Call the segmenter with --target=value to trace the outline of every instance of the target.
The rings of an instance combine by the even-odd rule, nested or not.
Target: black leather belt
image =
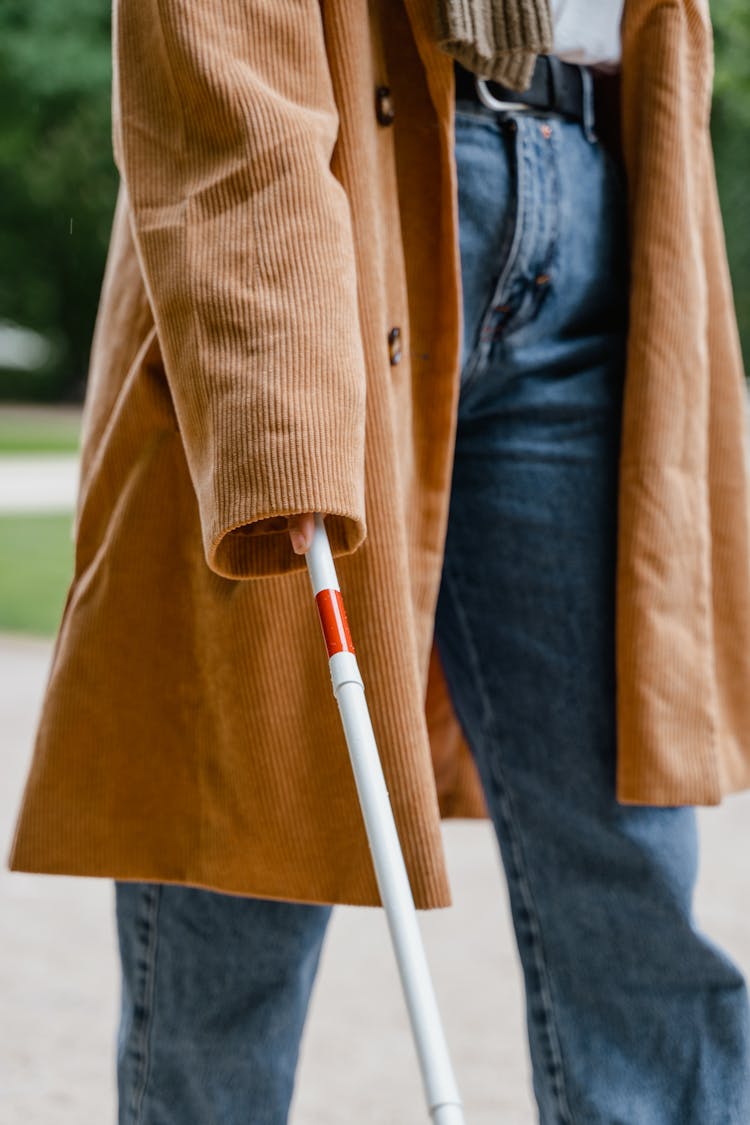
[[[580,121],[584,121],[585,101],[583,67],[565,62],[553,55],[538,55],[530,87],[520,92],[491,80],[486,80],[486,87],[493,98],[503,102],[529,106],[538,109],[556,113]],[[470,100],[482,104],[477,88],[474,73],[464,67],[456,60],[454,64],[456,83],[456,99]],[[593,73],[589,71],[595,95],[597,83]]]

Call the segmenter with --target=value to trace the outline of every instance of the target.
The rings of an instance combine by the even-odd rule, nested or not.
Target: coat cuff
[[[232,10],[207,0],[116,0],[113,12],[113,147],[129,202],[133,237],[155,322],[167,380],[199,510],[204,553],[208,566],[226,578],[273,576],[305,567],[305,559],[293,552],[287,530],[269,533],[252,525],[270,517],[317,511],[324,513],[334,555],[354,551],[365,538],[364,477],[366,369],[359,317],[356,261],[349,199],[331,167],[339,126],[318,0],[286,5],[252,5]]]

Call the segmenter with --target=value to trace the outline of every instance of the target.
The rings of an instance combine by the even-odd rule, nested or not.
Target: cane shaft
[[[331,676],[349,752],[379,890],[385,910],[411,1024],[429,1108],[434,1125],[463,1125],[464,1118],[417,920],[417,916],[360,675],[322,516],[316,513],[314,541],[307,555],[308,567],[328,653]]]

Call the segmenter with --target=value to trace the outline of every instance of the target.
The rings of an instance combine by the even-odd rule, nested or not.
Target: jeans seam
[[[466,361],[460,388],[463,397],[486,370],[495,336],[487,331],[495,318],[495,306],[511,278],[519,257],[525,232],[526,202],[524,195],[525,176],[522,164],[525,152],[525,144],[521,128],[517,128],[512,135],[513,158],[510,164],[512,172],[511,185],[513,196],[513,210],[512,225],[508,241],[506,257],[492,283],[490,297],[479,324],[473,348]],[[506,131],[504,125],[500,127],[503,144],[507,147]]]
[[[538,920],[538,915],[531,887],[524,875],[524,852],[522,840],[514,813],[512,800],[500,764],[494,761],[490,773],[494,789],[499,801],[500,811],[506,825],[516,869],[519,889],[530,921],[530,945],[539,979],[539,992],[545,1028],[554,1070],[552,1090],[561,1125],[575,1125],[565,1086],[565,1075],[559,1038],[554,1018],[554,1007],[544,951],[544,944]],[[450,566],[446,561],[443,570],[443,578],[453,600],[457,620],[462,633],[468,662],[472,668],[485,713],[483,724],[488,734],[495,725],[493,706],[482,675],[482,665],[472,641],[471,632]]]
[[[130,1113],[132,1125],[139,1125],[151,1066],[151,1039],[153,1027],[154,1002],[158,940],[158,914],[160,898],[160,886],[152,885],[144,888],[144,898],[145,908],[144,925],[146,932],[144,953],[142,995],[142,1016],[135,1043],[135,1049],[137,1060],[133,1081],[133,1088],[130,1100]]]
[[[525,211],[525,215],[536,209],[549,218],[549,227],[533,234],[538,242],[537,253],[544,247],[545,253],[539,256],[539,267],[542,273],[554,274],[558,251],[561,197],[558,136],[557,130],[552,129],[549,140],[549,186],[546,182],[546,172],[541,181],[543,191],[539,190],[539,178],[533,166],[535,161],[538,165],[545,158],[534,152],[533,141],[524,144],[523,155],[528,165],[518,183],[534,184],[534,197]],[[553,289],[549,282],[528,293],[529,283],[527,278],[521,285],[527,291],[527,298],[524,303],[524,295],[515,300],[511,299],[512,289],[508,290],[511,309],[507,318],[496,326],[490,340],[487,362],[491,359],[493,345],[533,323],[539,316],[542,307]],[[521,249],[519,248],[516,265],[521,261]],[[521,263],[522,277],[525,266],[531,263]],[[535,256],[532,238],[531,254]]]

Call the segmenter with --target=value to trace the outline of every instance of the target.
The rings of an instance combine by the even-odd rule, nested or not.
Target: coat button
[[[386,86],[378,86],[376,89],[376,114],[378,122],[382,125],[389,125],[393,122],[395,115],[395,110],[391,93],[390,88]]]
[[[401,344],[400,339],[401,335],[401,331],[399,327],[395,326],[389,332],[388,337],[390,364],[395,365],[399,363],[401,359]]]

